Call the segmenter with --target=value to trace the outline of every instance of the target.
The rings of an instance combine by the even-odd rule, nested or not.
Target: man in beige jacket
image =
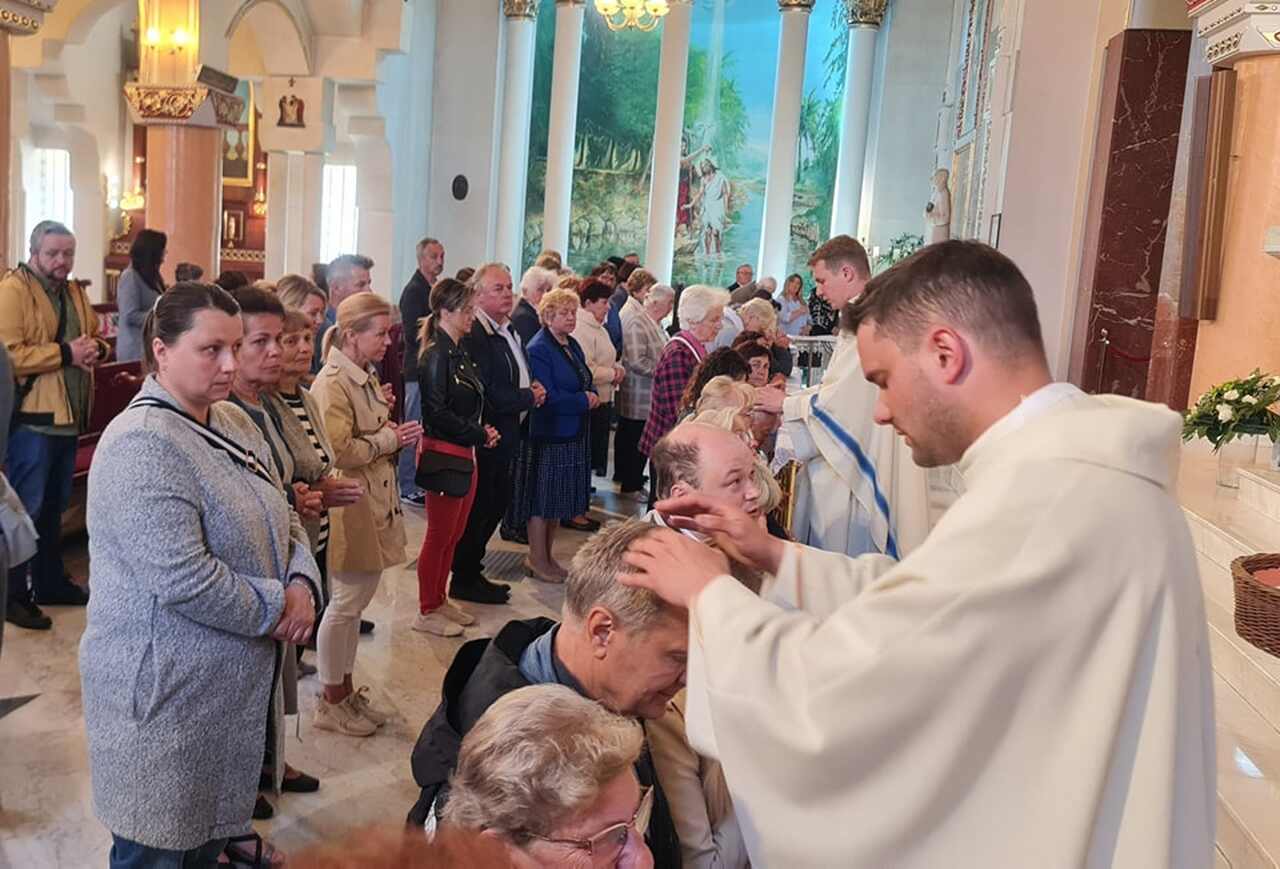
[[[79,435],[87,429],[91,411],[94,368],[110,354],[110,346],[101,339],[98,320],[81,283],[68,279],[74,264],[76,239],[67,227],[54,221],[41,221],[30,237],[30,259],[0,278],[0,340],[9,352],[17,382],[13,426],[4,460],[9,480],[35,524],[40,537],[36,558],[9,571],[7,622],[29,629],[48,629],[52,623],[37,604],[85,605],[89,593],[66,575],[60,552],[61,515],[70,498]]]
[[[1212,678],[1201,589],[1189,533],[1173,494],[1181,418],[1165,407],[1113,396],[1087,396],[1069,384],[1051,382],[1031,287],[1013,263],[986,245],[953,240],[929,247],[873,281],[854,312],[864,376],[879,389],[875,421],[900,431],[922,467],[958,463],[967,488],[920,547],[899,562],[878,554],[855,559],[769,538],[741,511],[701,496],[658,504],[673,524],[707,533],[731,556],[778,576],[767,601],[727,577],[726,556],[670,530],[634,542],[623,579],[690,609],[688,734],[695,750],[720,759],[754,865],[797,867],[1100,867],[1200,869],[1212,863],[1216,799]]]

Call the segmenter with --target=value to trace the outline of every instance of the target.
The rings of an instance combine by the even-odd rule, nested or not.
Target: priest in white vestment
[[[1216,781],[1212,684],[1203,601],[1189,532],[1173,495],[1181,419],[1164,407],[1112,396],[1086,396],[1070,385],[1051,383],[1031,289],[1014,264],[985,244],[953,241],[931,246],[873,281],[855,313],[865,376],[880,388],[876,420],[903,433],[922,466],[958,463],[967,488],[920,547],[899,563],[878,554],[855,559],[769,538],[744,512],[701,496],[658,503],[671,523],[706,533],[730,556],[778,575],[765,601],[725,575],[725,554],[669,530],[633,545],[622,579],[690,609],[687,732],[696,751],[720,759],[755,867],[982,867],[1092,867],[1201,869],[1212,864]]]
[[[895,431],[874,425],[875,388],[864,380],[854,335],[838,327],[836,348],[819,385],[789,396],[782,403],[782,443],[789,443],[792,455],[805,466],[797,481],[796,506],[792,530],[798,540],[818,548],[855,555],[876,551],[898,559],[922,543],[930,524],[927,474],[912,462],[909,452]],[[817,249],[810,261],[818,292],[838,311],[861,294],[869,277],[869,262],[862,244],[848,236],[836,236]]]

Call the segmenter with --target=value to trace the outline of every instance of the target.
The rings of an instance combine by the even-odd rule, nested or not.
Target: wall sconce
[[[255,191],[251,207],[251,213],[256,217],[265,217],[267,213],[267,203],[264,189],[262,183],[255,184]],[[254,165],[257,172],[259,183],[263,174],[267,168],[266,162],[259,162]]]
[[[189,48],[193,41],[191,33],[186,28],[178,27],[167,33],[154,26],[146,29],[143,35],[143,44],[149,48],[162,49],[167,46],[170,53],[174,53]]]
[[[135,164],[134,181],[134,187],[132,191],[120,197],[119,206],[122,211],[139,210],[145,208],[145,198],[142,186],[142,180],[144,172],[143,166],[146,157],[137,156],[133,159]]]

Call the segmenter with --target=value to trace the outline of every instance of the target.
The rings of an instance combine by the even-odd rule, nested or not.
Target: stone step
[[[1215,674],[1214,682],[1216,718],[1218,792],[1217,813],[1217,846],[1225,863],[1233,869],[1278,869],[1280,854],[1280,826],[1275,821],[1280,803],[1280,732],[1273,727],[1224,680]]]
[[[1280,472],[1261,467],[1255,466],[1241,469],[1238,473],[1240,485],[1238,497],[1240,504],[1260,514],[1269,521],[1276,537],[1280,539]]]

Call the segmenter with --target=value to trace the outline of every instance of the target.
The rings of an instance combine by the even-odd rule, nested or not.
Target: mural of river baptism
[[[758,260],[780,25],[776,0],[695,0],[685,108],[673,281],[727,286],[738,264]],[[611,32],[589,2],[585,14],[568,265],[583,273],[610,255],[637,252],[644,258],[661,30]],[[790,271],[802,271],[810,251],[826,236],[839,145],[840,111],[847,37],[840,0],[818,0],[810,19],[792,227]],[[523,266],[529,265],[542,247],[542,221],[554,37],[555,0],[542,0],[538,21]]]

